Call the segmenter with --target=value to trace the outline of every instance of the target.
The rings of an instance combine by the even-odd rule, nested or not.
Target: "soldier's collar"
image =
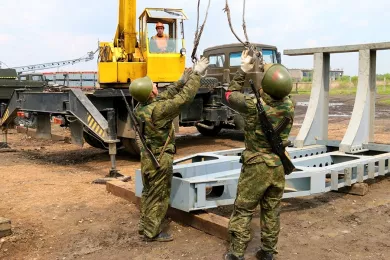
[[[261,96],[262,100],[268,105],[271,106],[275,106],[280,104],[284,102],[282,101],[285,99],[279,100],[273,99],[271,96],[264,92],[263,92]]]
[[[147,105],[153,103],[155,100],[156,102],[156,97],[152,98],[149,98],[145,103],[144,101],[143,105]]]

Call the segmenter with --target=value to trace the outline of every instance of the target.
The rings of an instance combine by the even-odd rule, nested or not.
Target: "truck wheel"
[[[95,148],[106,150],[108,150],[108,147],[109,145],[100,140],[88,133],[84,131],[83,134],[84,139],[86,143],[87,143],[91,146]],[[116,142],[117,149],[119,149],[122,145],[121,141],[120,143],[119,141],[117,144]]]
[[[201,78],[200,82],[200,86],[203,87],[214,87],[218,85],[218,79],[213,77],[203,77],[205,78]]]
[[[140,146],[137,144],[141,141],[138,142],[136,139],[132,138],[121,138],[122,143],[124,147],[124,150],[133,156],[138,157],[136,158],[140,157]],[[137,136],[136,138],[138,138]]]
[[[91,146],[96,148],[103,149],[107,150],[108,149],[104,146],[104,142],[101,141],[96,138],[90,134],[84,131],[83,134],[84,139],[86,143],[87,143]],[[108,145],[107,146],[108,148]]]
[[[221,131],[222,127],[221,125],[215,126],[210,126],[207,128],[203,127],[200,125],[196,125],[196,127],[199,133],[200,133],[204,136],[215,136]],[[208,126],[207,124],[203,123],[204,124]]]

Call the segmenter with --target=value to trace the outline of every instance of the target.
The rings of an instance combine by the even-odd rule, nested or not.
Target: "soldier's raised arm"
[[[189,77],[187,81],[177,94],[175,94],[173,98],[164,101],[160,101],[156,110],[153,114],[153,119],[156,124],[158,124],[158,121],[161,120],[165,121],[169,119],[173,119],[178,116],[183,105],[192,102],[200,86],[200,75],[204,73],[208,66],[209,62],[207,58],[204,57],[195,65],[193,73]]]
[[[245,81],[246,74],[253,69],[255,60],[250,54],[249,56],[248,50],[243,50],[241,58],[241,66],[236,73],[232,81],[231,81],[227,91],[225,95],[229,106],[238,112],[246,114],[251,112],[256,113],[256,107],[254,102],[251,97],[242,93],[241,92],[243,86]]]
[[[165,91],[160,94],[159,93],[159,98],[162,99],[170,99],[174,98],[175,95],[178,94],[185,84],[189,79],[189,78],[192,73],[192,68],[187,68],[189,69],[185,69],[180,79],[177,81],[169,85]]]

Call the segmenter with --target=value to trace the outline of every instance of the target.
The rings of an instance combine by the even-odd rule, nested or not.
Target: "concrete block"
[[[8,236],[12,234],[11,225],[11,221],[8,219],[1,217],[0,218],[0,238],[3,237]]]
[[[345,187],[341,189],[339,189],[339,192],[346,193],[350,194],[355,195],[363,196],[367,194],[369,190],[368,184],[366,183],[356,183],[349,187]]]

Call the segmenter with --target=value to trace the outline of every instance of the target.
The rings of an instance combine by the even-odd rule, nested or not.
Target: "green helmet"
[[[265,64],[265,71],[264,76],[262,80],[262,87],[264,92],[276,99],[282,99],[290,93],[292,89],[292,78],[286,67],[280,64]]]
[[[129,87],[129,91],[131,96],[137,101],[142,103],[147,101],[153,89],[153,83],[151,79],[147,76],[144,76],[146,77],[135,79],[137,80],[132,81]]]

